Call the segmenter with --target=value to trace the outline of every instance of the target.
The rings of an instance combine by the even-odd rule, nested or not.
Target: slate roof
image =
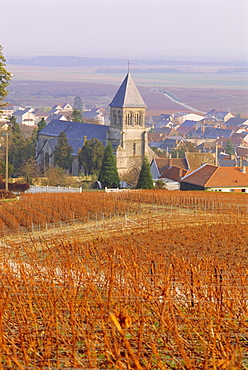
[[[237,155],[241,157],[248,158],[248,147],[241,146],[237,146],[236,149]]]
[[[44,118],[49,116],[49,114],[41,109],[35,109],[34,114],[39,117],[44,117]]]
[[[28,112],[34,114],[33,112],[30,112],[30,108],[27,108],[23,110],[18,110],[13,113],[14,116],[21,116]]]
[[[238,158],[236,159],[220,159],[218,160],[219,164],[219,167],[233,167],[237,166],[239,161]],[[248,165],[248,161],[244,160],[242,161],[242,165],[247,167]]]
[[[228,119],[225,123],[226,128],[227,127],[231,125],[232,126],[239,126],[243,124],[247,119],[239,118],[234,118],[236,117]]]
[[[103,114],[98,108],[94,108],[94,109],[89,110],[91,111],[84,111],[83,113],[83,117],[90,119],[93,119],[100,115],[104,115]]]
[[[168,147],[168,150],[172,150],[176,148],[177,148],[177,147],[180,143],[180,142],[184,140],[180,139],[172,139],[171,137],[169,138],[168,138],[159,143],[158,147],[163,150],[167,150]]]
[[[229,112],[223,111],[220,111],[216,112],[216,117],[219,119],[224,119],[225,117]]]
[[[229,138],[233,133],[233,131],[228,129],[225,129],[215,128],[207,134],[205,130],[204,136],[203,134],[202,136],[205,138],[211,139],[216,139],[220,137],[225,137]]]
[[[158,134],[162,134],[167,135],[169,136],[172,131],[173,130],[169,127],[167,127],[159,128],[155,127],[154,130],[155,133]]]
[[[106,134],[109,128],[108,126],[84,123],[65,121],[57,120],[53,120],[42,130],[40,131],[39,135],[58,137],[61,132],[65,132],[68,139],[76,140],[84,141],[84,137],[87,136],[87,140],[94,138],[99,139],[104,145],[106,140]]]
[[[218,167],[206,164],[195,171],[185,176],[181,181],[189,183],[196,185],[206,187],[206,188],[211,187],[229,187],[233,188],[238,187],[248,186],[248,174],[242,172],[242,167]]]
[[[187,135],[190,134],[193,130],[194,132],[194,128],[193,127],[185,126],[182,127],[182,124],[177,130],[179,134],[183,135]]]
[[[179,126],[182,127],[190,127],[192,128],[200,126],[198,125],[200,124],[196,121],[192,120],[186,120]]]
[[[146,109],[146,105],[138,90],[138,89],[135,84],[130,73],[131,72],[128,72],[117,92],[109,106],[114,107],[129,107],[133,108],[138,107],[145,107]]]

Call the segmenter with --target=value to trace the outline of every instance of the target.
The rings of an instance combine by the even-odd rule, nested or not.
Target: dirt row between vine
[[[56,238],[56,242],[65,240],[83,242],[92,240],[98,238],[107,238],[116,236],[127,235],[137,231],[141,232],[156,231],[165,230],[190,226],[196,226],[216,224],[240,224],[248,222],[245,218],[240,217],[234,218],[227,214],[214,214],[200,211],[196,211],[185,209],[156,209],[156,212],[152,212],[151,206],[146,209],[144,207],[141,214],[133,214],[122,216],[115,216],[110,218],[106,218],[102,220],[85,222],[75,221],[55,228],[17,235],[9,236],[1,239],[1,246],[16,246],[24,244],[28,246],[36,245],[35,246],[42,249],[44,242],[53,244]]]

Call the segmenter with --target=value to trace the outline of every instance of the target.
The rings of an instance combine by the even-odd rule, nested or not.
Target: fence
[[[32,186],[31,184],[30,188],[24,193],[32,193],[51,192],[82,192],[82,187],[73,187],[67,186],[69,187],[55,186],[37,186],[39,185]]]

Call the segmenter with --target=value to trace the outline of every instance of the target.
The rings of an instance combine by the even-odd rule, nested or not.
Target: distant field
[[[229,110],[235,113],[240,113],[244,116],[248,116],[248,77],[246,72],[234,73],[216,73],[213,69],[207,67],[199,69],[185,69],[184,73],[131,73],[148,107],[147,116],[162,113],[170,113],[186,109],[179,104],[173,102],[163,95],[156,92],[152,89],[161,89],[171,93],[181,102],[188,104],[194,108],[205,112],[213,108],[220,110]],[[96,67],[42,67],[9,65],[8,69],[13,75],[9,91],[8,101],[12,103],[42,107],[52,106],[53,104],[67,101],[72,103],[75,96],[79,95],[88,106],[95,104],[101,107],[106,107],[111,101],[126,73],[95,73]]]
[[[204,69],[200,72],[168,73],[132,73],[135,80],[138,85],[155,87],[158,86],[178,87],[197,88],[209,88],[248,89],[248,75],[246,72],[234,73],[224,73],[220,74]],[[95,73],[95,70],[99,67],[49,67],[21,66],[11,65],[8,69],[13,75],[13,81],[27,80],[36,81],[60,81],[102,83],[118,85],[124,76],[123,73]]]

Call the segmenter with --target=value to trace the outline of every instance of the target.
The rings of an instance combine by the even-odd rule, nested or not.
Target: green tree
[[[6,164],[5,160],[0,160],[0,174],[4,179],[6,175]],[[10,178],[11,176],[14,172],[14,166],[12,164],[8,163],[8,174]]]
[[[3,49],[1,45],[0,46],[0,109],[6,105],[8,103],[3,103],[3,100],[7,95],[8,94],[7,87],[8,86],[12,76],[5,68],[6,64],[6,60],[3,55]]]
[[[68,116],[70,117],[68,118],[74,122],[83,122],[83,119],[82,114],[79,110],[75,109],[73,109],[72,113]]]
[[[38,123],[38,127],[37,132],[38,133],[44,128],[46,127],[46,121],[43,117]]]
[[[152,176],[150,171],[150,167],[149,162],[147,157],[144,157],[138,181],[136,187],[138,189],[153,189],[154,187]]]
[[[76,96],[74,99],[73,107],[76,111],[77,110],[82,113],[83,111],[83,104],[81,98],[82,97]]]
[[[118,188],[120,184],[119,179],[119,177],[116,165],[116,159],[114,155],[112,146],[110,142],[109,141],[104,151],[104,154],[103,159],[98,178],[98,181],[100,181],[103,188],[107,187],[111,187]]]
[[[68,143],[68,140],[65,133],[62,131],[59,136],[57,145],[55,146],[54,155],[54,159],[55,165],[61,168],[66,170],[70,169],[72,165],[73,159],[72,155],[73,149]]]
[[[14,173],[18,174],[23,161],[24,154],[26,146],[26,141],[22,134],[20,129],[20,125],[16,122],[16,117],[12,116],[9,121],[12,123],[11,127],[9,131],[9,163],[13,165],[14,167]]]
[[[79,162],[80,166],[83,166],[85,175],[91,175],[98,174],[100,170],[102,164],[104,153],[104,147],[102,143],[97,139],[92,138],[94,139],[88,140],[86,141],[84,146],[79,154]]]
[[[9,146],[9,163],[13,166],[13,170],[15,174],[20,174],[20,170],[22,166],[24,166],[25,162],[29,160],[34,160],[36,153],[36,146],[37,130],[35,129],[33,130],[32,135],[28,137],[24,137],[21,131],[20,125],[16,122],[16,118],[13,116],[8,120],[11,124],[8,130]]]
[[[227,140],[224,147],[226,153],[231,156],[232,155],[234,154],[234,147],[231,141],[232,140]]]

